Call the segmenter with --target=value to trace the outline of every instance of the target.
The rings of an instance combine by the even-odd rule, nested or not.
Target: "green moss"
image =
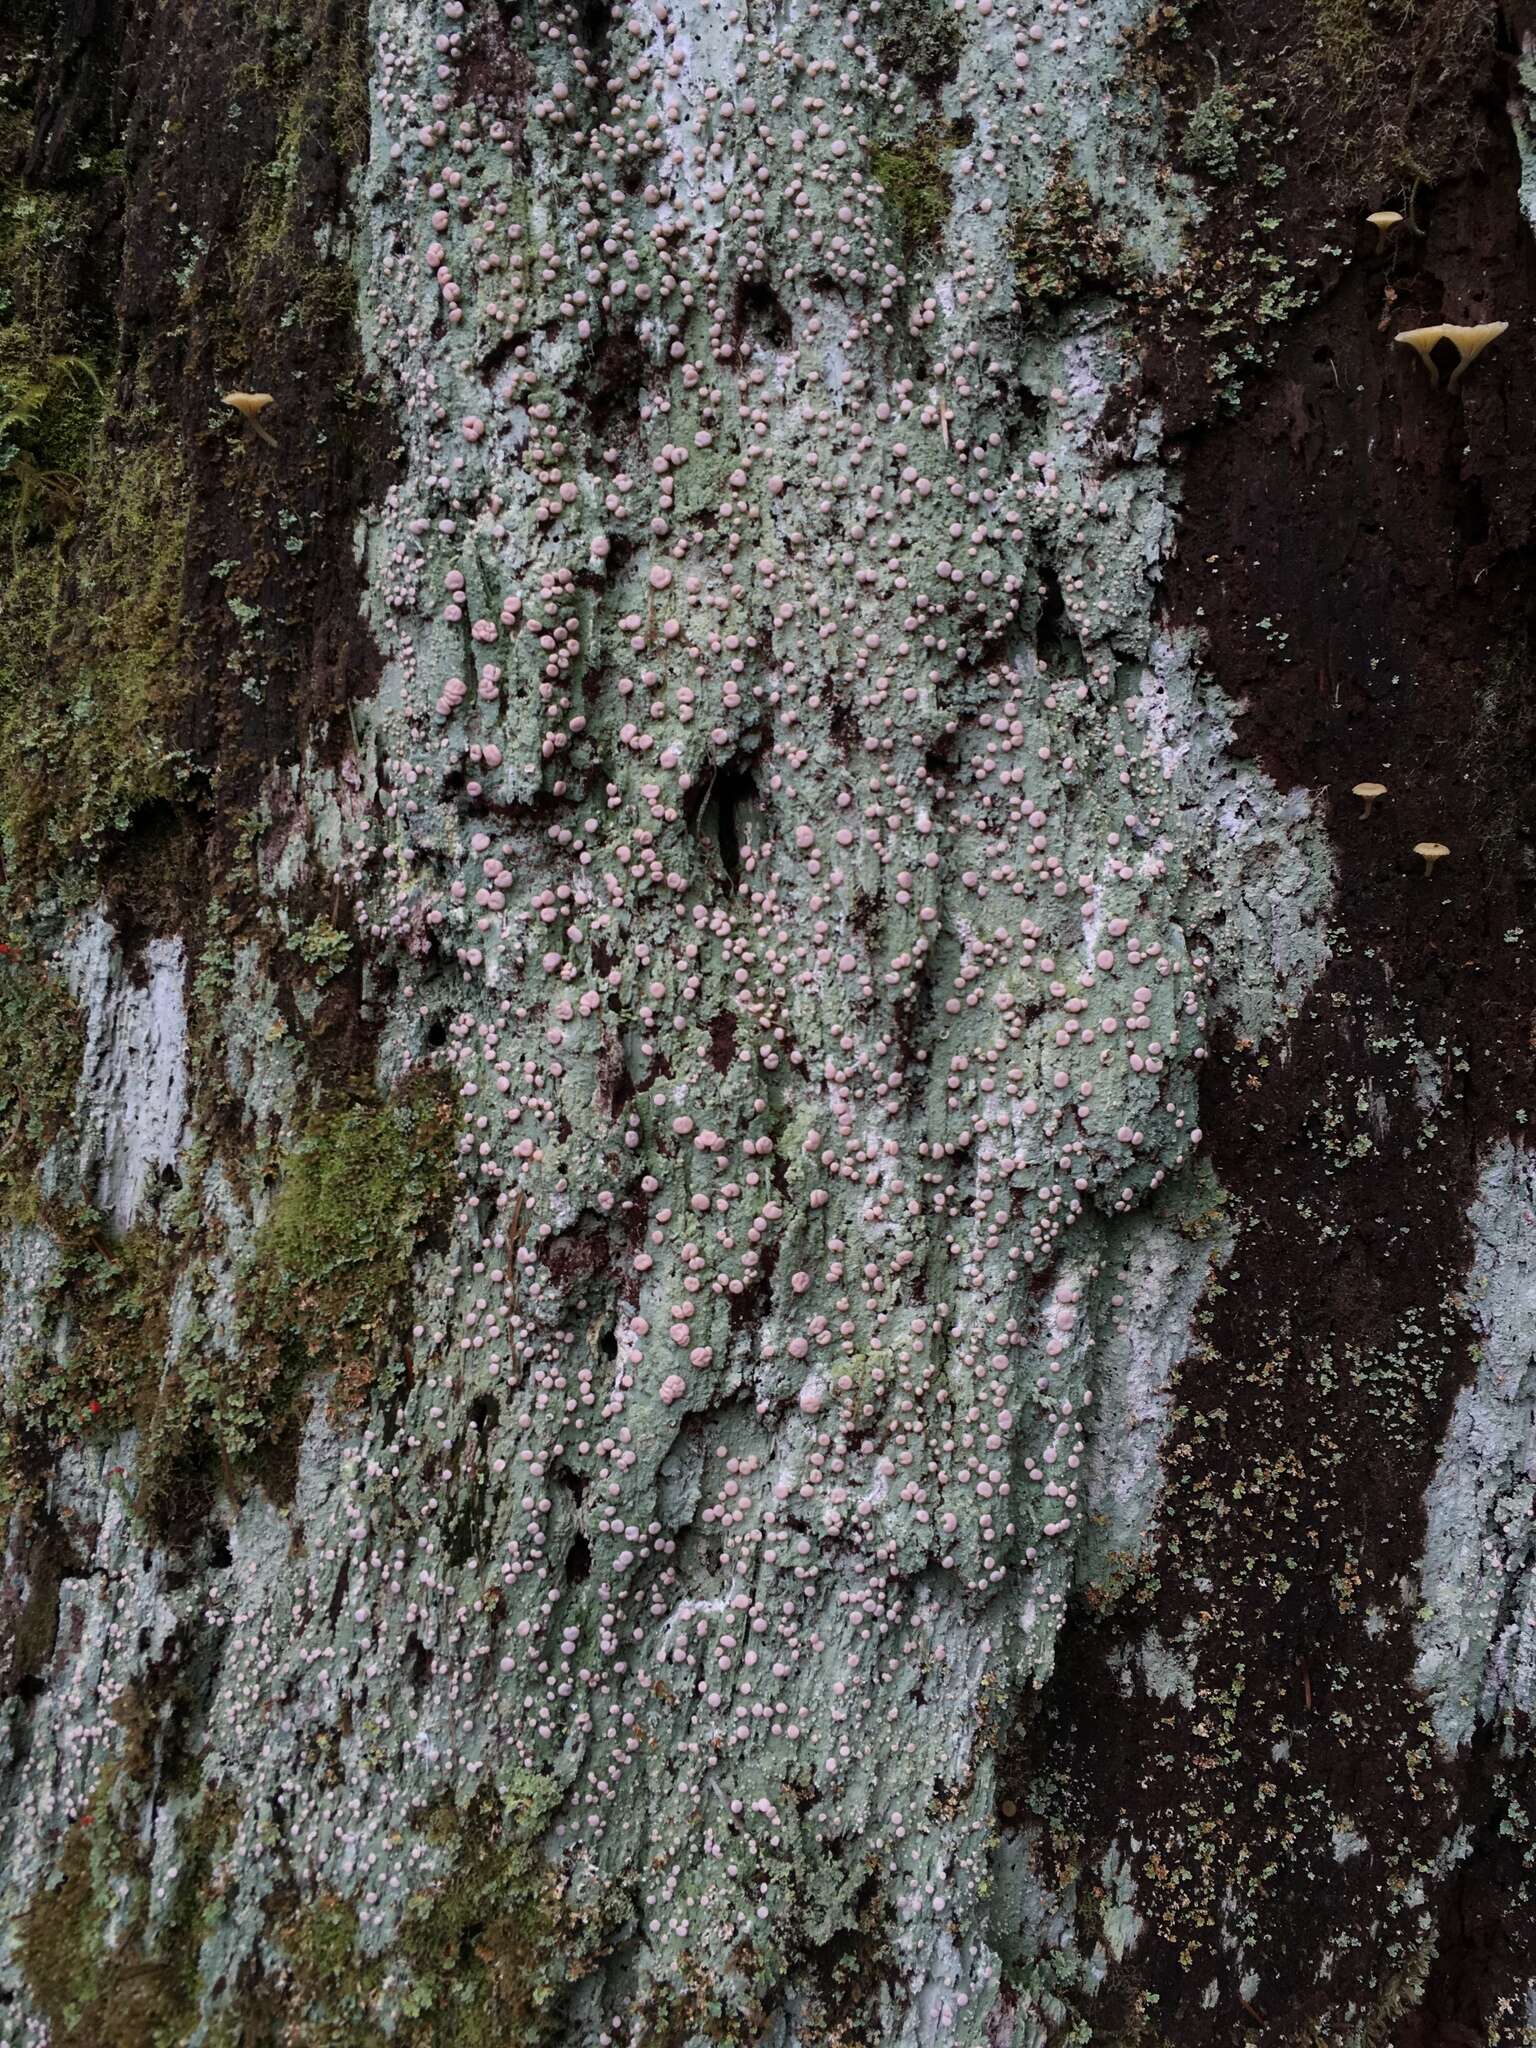
[[[1375,183],[1400,178],[1432,184],[1467,167],[1469,130],[1465,115],[1467,100],[1486,63],[1492,32],[1488,12],[1474,0],[1446,0],[1431,9],[1410,0],[1307,0],[1298,69],[1318,96],[1326,96],[1346,119],[1337,128],[1340,165]]]
[[[69,1117],[83,1060],[83,1035],[78,1009],[61,981],[8,948],[0,954],[0,1220],[16,1217],[25,1208],[40,1160]]]
[[[143,1944],[148,1891],[131,1800],[123,1801],[123,1775],[112,1770],[104,1776],[90,1813],[76,1822],[65,1838],[57,1869],[18,1919],[19,1955],[32,1997],[50,2023],[53,2048],[181,2048],[196,2024],[197,1959],[202,1936],[221,1908],[209,1882],[212,1863],[231,1837],[239,1806],[230,1792],[215,1786],[184,1825],[176,1896],[151,1951]]]
[[[101,2003],[107,1954],[105,1932],[109,1908],[99,1889],[92,1857],[92,1833],[87,1823],[77,1822],[66,1837],[54,1882],[42,1888],[18,1921],[20,1960],[34,1999],[48,2018],[61,2047],[93,2038],[86,2028],[95,2025]]]
[[[52,1277],[29,1304],[29,1316],[38,1338],[23,1351],[5,1391],[3,1417],[13,1432],[59,1438],[114,1430],[141,1416],[159,1378],[165,1351],[175,1245],[155,1228],[141,1225],[115,1241],[107,1235],[102,1217],[84,1204],[40,1206],[36,1217],[54,1236],[59,1251]]]
[[[1346,91],[1365,73],[1375,68],[1385,41],[1413,15],[1413,0],[1308,0],[1305,12],[1320,57]]]
[[[301,203],[301,155],[310,113],[302,92],[295,92],[283,108],[276,148],[268,161],[247,173],[239,214],[240,230],[233,267],[240,290],[250,292],[264,266],[280,255],[291,232],[294,211]]]
[[[71,530],[83,506],[90,445],[101,414],[101,387],[94,367],[82,356],[40,354],[27,330],[11,327],[0,332],[0,502],[14,543],[43,531]]]
[[[220,1483],[235,1492],[241,1471],[267,1482],[265,1461],[289,1447],[294,1388],[315,1361],[337,1367],[336,1396],[343,1405],[363,1398],[400,1346],[412,1262],[424,1237],[442,1218],[454,1187],[455,1123],[452,1099],[435,1076],[423,1075],[387,1101],[363,1100],[320,1114],[282,1164],[280,1182],[242,1277],[240,1342],[232,1356],[193,1312],[168,1363],[170,1297],[183,1259],[180,1240],[148,1225],[112,1240],[95,1212],[84,1205],[24,1204],[17,1212],[51,1231],[58,1248],[55,1270],[28,1308],[36,1337],[23,1352],[0,1405],[7,1490],[57,1442],[139,1425],[144,1439],[134,1510],[152,1531],[193,1523],[205,1512]]]
[[[265,1374],[243,1365],[238,1388],[225,1390],[220,1404],[220,1435],[234,1455],[247,1449],[263,1420],[269,1388],[317,1361],[340,1365],[339,1399],[355,1400],[372,1384],[398,1340],[413,1259],[423,1239],[441,1219],[454,1185],[455,1121],[451,1098],[436,1075],[422,1075],[385,1102],[362,1099],[318,1116],[283,1163],[279,1183],[245,1277],[248,1338],[266,1360]]]
[[[69,529],[80,508],[90,447],[102,410],[99,364],[110,333],[110,317],[91,291],[79,289],[81,277],[97,278],[92,253],[98,225],[93,214],[94,179],[81,178],[70,189],[30,187],[9,168],[20,160],[31,137],[32,110],[26,88],[34,67],[25,60],[19,72],[0,74],[0,530],[12,538]]]
[[[555,1875],[543,1861],[537,1844],[559,1798],[551,1781],[520,1770],[498,1794],[486,1789],[463,1812],[447,1801],[427,1813],[422,1830],[428,1840],[454,1855],[449,1869],[409,1898],[398,1934],[381,1956],[369,1957],[360,1949],[358,1916],[350,1901],[330,1893],[296,1910],[277,1933],[292,1965],[294,2002],[305,2009],[301,2039],[326,2047],[368,2048],[387,2039],[398,2048],[539,2048],[562,2038],[562,1993],[592,1962],[587,1934],[561,1907]],[[386,2003],[396,2016],[386,2034]]]
[[[301,319],[310,327],[352,318],[356,285],[349,263],[316,257],[305,169],[322,153],[348,165],[366,158],[369,127],[366,0],[345,0],[340,8],[318,11],[305,0],[279,0],[266,11],[264,49],[232,72],[231,92],[274,105],[276,125],[269,156],[246,172],[238,211],[239,229],[229,256],[234,306],[259,307],[268,288],[279,282],[291,298],[284,322]],[[238,351],[243,339],[238,324],[227,325],[228,347]]]
[[[177,451],[161,443],[143,408],[110,417],[102,392],[117,354],[113,262],[101,260],[109,216],[100,181],[121,168],[108,150],[81,158],[65,186],[33,187],[8,168],[24,158],[34,112],[22,81],[0,79],[0,540],[10,551],[5,602],[0,608],[0,853],[14,899],[44,874],[74,868],[78,891],[89,887],[89,857],[106,832],[127,822],[137,805],[175,791],[180,767],[166,738],[183,703],[181,605],[186,483]]]
[[[185,481],[178,457],[149,443],[108,454],[103,443],[96,450],[73,548],[67,558],[37,542],[20,551],[0,626],[0,825],[8,873],[24,882],[71,865],[82,889],[89,875],[84,862],[110,830],[125,828],[142,805],[176,796],[185,764],[167,737],[184,705],[182,588],[185,544]]]
[[[955,137],[945,124],[929,123],[907,142],[876,145],[871,152],[870,167],[900,223],[904,240],[913,249],[932,242],[941,233],[949,217],[953,193],[947,164],[955,148]]]
[[[180,1424],[180,1381],[166,1369],[171,1300],[186,1252],[182,1237],[145,1224],[116,1239],[89,1204],[43,1201],[31,1190],[13,1191],[11,1221],[41,1227],[54,1239],[54,1264],[46,1281],[24,1304],[32,1332],[0,1397],[0,1508],[27,1496],[49,1468],[58,1443],[102,1439],[131,1424],[145,1431],[142,1484],[130,1504],[152,1523],[148,1500],[161,1482],[155,1475],[171,1454],[171,1440]],[[183,1472],[178,1491],[185,1496],[191,1482]]]
[[[179,1372],[168,1372],[159,1385],[152,1412],[143,1428],[136,1466],[137,1484],[130,1504],[144,1531],[159,1541],[196,1529],[208,1516],[221,1481],[233,1498],[238,1490],[211,1430],[205,1406],[193,1393]]]

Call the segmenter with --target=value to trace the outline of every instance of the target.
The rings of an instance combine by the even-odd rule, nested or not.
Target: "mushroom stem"
[[[240,415],[246,426],[258,434],[267,445],[275,449],[278,445],[273,437],[258,422],[258,415],[274,402],[271,394],[235,391],[223,394],[223,401]]]
[[[1376,802],[1387,793],[1385,785],[1375,781],[1363,781],[1353,785],[1351,793],[1362,800],[1363,808],[1361,814],[1362,818],[1369,818]]]

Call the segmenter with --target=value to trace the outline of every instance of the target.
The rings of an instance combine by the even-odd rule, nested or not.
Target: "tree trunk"
[[[923,2048],[1535,2042],[1536,1172],[1524,1143],[1533,1050],[1533,253],[1536,12],[1421,0],[1080,0],[13,0],[0,35],[0,834],[0,1384],[3,1388],[0,2040],[8,2048],[419,2048]]]

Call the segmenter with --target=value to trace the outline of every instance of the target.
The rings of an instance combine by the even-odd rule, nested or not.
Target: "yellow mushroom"
[[[1426,841],[1417,843],[1412,851],[1425,860],[1425,875],[1432,875],[1435,864],[1448,855],[1449,849],[1443,843]]]
[[[1448,342],[1457,351],[1458,361],[1447,380],[1446,389],[1454,389],[1465,371],[1487,346],[1506,331],[1508,323],[1500,321],[1473,326],[1445,324],[1404,331],[1394,337],[1396,342],[1413,348],[1419,355],[1429,373],[1432,385],[1438,387],[1440,374],[1433,352],[1440,342]]]
[[[258,415],[274,402],[272,394],[234,391],[223,394],[223,402],[238,412],[247,423],[269,446],[276,447],[276,442],[259,422]]]
[[[1385,785],[1376,782],[1364,781],[1353,786],[1351,793],[1361,799],[1363,803],[1362,818],[1368,818],[1371,814],[1375,802],[1387,793]]]
[[[1402,222],[1403,214],[1389,210],[1380,210],[1367,215],[1367,222],[1378,229],[1379,240],[1384,241],[1391,230]]]

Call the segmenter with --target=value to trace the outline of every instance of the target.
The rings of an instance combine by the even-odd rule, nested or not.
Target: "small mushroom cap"
[[[1352,786],[1352,794],[1363,799],[1373,800],[1386,794],[1386,786],[1377,782],[1365,781]]]
[[[1402,222],[1403,214],[1390,210],[1380,210],[1367,215],[1367,222],[1384,233]]]
[[[1418,842],[1413,849],[1415,854],[1431,862],[1448,854],[1449,848],[1440,842]]]
[[[223,402],[236,410],[244,417],[249,419],[260,413],[274,402],[272,394],[236,391],[223,394]]]

